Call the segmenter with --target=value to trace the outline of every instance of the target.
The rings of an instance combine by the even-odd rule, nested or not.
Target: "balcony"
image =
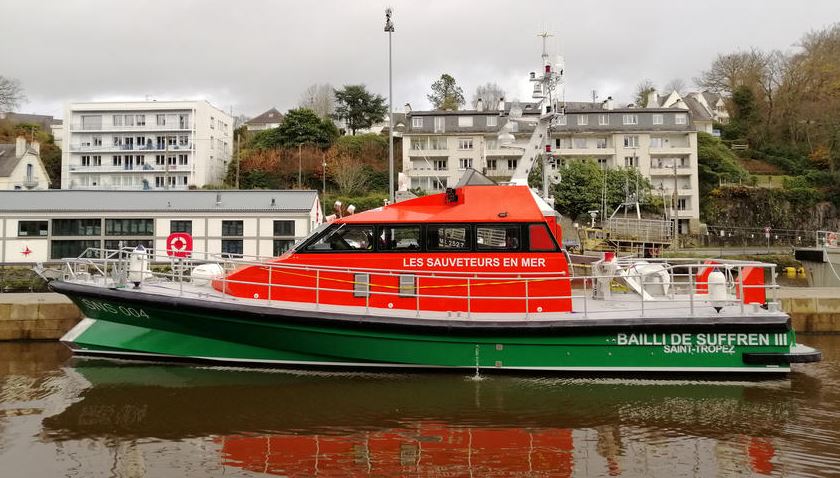
[[[134,152],[163,152],[167,150],[171,152],[180,151],[192,151],[193,144],[189,143],[185,145],[169,145],[167,149],[166,144],[158,143],[148,143],[144,145],[102,145],[91,146],[81,145],[70,145],[70,152],[100,153],[112,153],[133,151]]]
[[[39,181],[38,177],[34,176],[26,176],[22,183],[23,185],[26,189],[31,189],[35,188],[39,185]]]
[[[120,166],[110,165],[92,166],[72,165],[68,166],[71,173],[147,173],[166,172],[167,168],[163,165],[149,164],[133,165],[129,167],[125,165]],[[170,173],[177,172],[192,172],[192,165],[169,165],[168,170]]]
[[[152,124],[127,126],[100,125],[96,126],[83,126],[77,123],[70,125],[70,131],[75,133],[84,132],[94,133],[97,132],[125,132],[129,133],[142,132],[169,131],[188,131],[193,129],[193,123],[166,125],[160,126],[156,125],[153,120]]]
[[[652,164],[650,168],[650,176],[674,176],[674,166],[659,166]],[[690,167],[677,165],[676,172],[677,176],[688,176],[692,175],[695,171]]]

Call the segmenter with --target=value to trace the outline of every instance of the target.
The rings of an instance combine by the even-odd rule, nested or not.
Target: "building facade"
[[[272,107],[272,108],[254,118],[249,120],[244,123],[248,132],[258,132],[279,127],[283,120],[283,116],[276,108]]]
[[[233,190],[211,191],[83,191],[50,190],[0,192],[0,263],[31,263],[52,261],[68,257],[76,257],[88,248],[114,249],[120,247],[142,245],[148,249],[164,251],[167,237],[174,232],[186,232],[193,236],[196,259],[204,259],[206,254],[240,255],[270,257],[279,255],[297,241],[307,236],[323,219],[318,194],[314,191]]]
[[[0,144],[0,190],[17,190],[48,189],[50,183],[48,174],[40,158],[40,146],[38,142],[27,143],[24,137],[18,137],[15,144]],[[0,209],[6,206],[0,202]]]
[[[553,153],[559,156],[554,167],[562,167],[572,160],[592,159],[605,168],[635,168],[652,183],[654,194],[662,196],[669,209],[670,217],[678,219],[681,233],[694,232],[699,226],[699,195],[697,165],[697,132],[687,107],[618,108],[609,100],[602,103],[576,102],[566,103],[565,115],[557,118],[550,131]],[[409,182],[409,187],[432,191],[454,186],[467,168],[474,168],[499,181],[507,181],[515,171],[522,153],[521,149],[500,147],[497,137],[500,130],[510,119],[510,105],[502,104],[497,111],[415,111],[409,113],[403,143],[403,171]],[[519,143],[525,143],[534,129],[525,122],[514,122],[513,133]],[[522,116],[539,115],[539,110],[535,104],[521,104]]]
[[[137,190],[180,190],[222,183],[232,156],[233,144],[233,117],[204,101],[144,101],[140,102],[114,102],[72,103],[66,107],[64,124],[62,130],[62,189]]]

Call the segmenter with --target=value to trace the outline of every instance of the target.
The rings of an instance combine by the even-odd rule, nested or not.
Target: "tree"
[[[346,195],[350,195],[365,192],[367,188],[370,178],[369,172],[361,160],[348,155],[338,155],[327,160],[327,173],[338,188],[340,193]]]
[[[337,119],[343,120],[354,135],[358,129],[370,128],[375,123],[383,120],[387,111],[385,100],[382,96],[368,92],[365,86],[361,85],[345,85],[343,89],[335,91],[335,98],[336,102],[335,115]]]
[[[337,128],[330,120],[320,118],[314,111],[303,108],[289,110],[286,114],[283,122],[279,127],[259,132],[249,141],[249,147],[257,150],[266,149],[295,147],[301,144],[329,147],[339,135]]]
[[[635,92],[635,96],[634,103],[638,106],[643,108],[647,106],[648,99],[651,94],[656,91],[654,84],[651,79],[644,79],[637,84]]]
[[[684,80],[680,78],[675,78],[670,81],[664,86],[663,93],[666,94],[670,94],[670,92],[676,91],[680,96],[684,96],[687,92],[687,86]]]
[[[18,108],[22,102],[26,102],[26,96],[25,96],[18,80],[0,75],[0,112],[7,112]]]
[[[476,89],[471,102],[473,108],[475,109],[479,98],[483,101],[484,107],[486,109],[495,109],[501,99],[505,97],[505,92],[498,84],[489,82],[476,88]]]
[[[450,75],[445,73],[436,81],[431,86],[432,93],[426,96],[431,103],[436,110],[442,110],[455,111],[465,104],[464,96],[461,87],[457,86],[455,79]]]
[[[328,83],[322,84],[314,84],[309,86],[302,94],[298,103],[298,107],[310,109],[316,113],[320,117],[325,119],[332,118],[335,112],[335,103],[334,88]]]
[[[624,201],[627,194],[626,188],[629,184],[631,192],[639,192],[639,203],[644,204],[658,203],[650,196],[651,184],[636,168],[622,168],[605,170],[593,161],[587,158],[579,160],[574,160],[561,170],[562,182],[554,187],[555,206],[559,212],[574,219],[585,217],[589,210],[602,210],[602,193],[605,181],[607,190],[607,205],[608,213]]]

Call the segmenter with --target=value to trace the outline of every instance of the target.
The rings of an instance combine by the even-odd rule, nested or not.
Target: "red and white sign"
[[[184,258],[189,257],[193,247],[193,242],[191,234],[186,233],[173,233],[168,236],[166,243],[167,256],[178,258]]]

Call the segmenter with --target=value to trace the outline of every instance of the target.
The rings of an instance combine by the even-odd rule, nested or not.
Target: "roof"
[[[694,97],[689,95],[683,98],[684,103],[688,106],[693,121],[711,121],[712,117],[707,109]]]
[[[163,191],[108,191],[86,190],[39,190],[37,191],[0,191],[0,203],[5,211],[44,211],[48,212],[65,211],[121,212],[182,211],[200,211],[204,212],[233,211],[247,212],[251,211],[310,212],[318,197],[317,191],[302,190],[217,190]]]
[[[415,115],[432,116],[463,115],[497,115],[501,112],[496,108],[486,108],[480,111],[474,109],[456,110],[452,111],[448,110],[413,110],[407,113],[407,116]],[[523,114],[538,113],[537,103],[529,102],[520,102],[519,105],[522,108]],[[509,113],[515,102],[505,102],[505,112]]]
[[[267,124],[276,123],[280,123],[283,119],[283,115],[274,107],[259,115],[245,122],[246,125]]]
[[[21,158],[16,158],[16,144],[0,144],[0,177],[9,177]]]
[[[544,222],[545,218],[534,200],[530,190],[527,186],[498,186],[479,185],[462,187],[455,190],[458,197],[457,202],[447,202],[445,193],[430,195],[404,201],[339,219],[338,223],[443,223],[466,222]]]
[[[704,89],[701,93],[710,107],[713,108],[716,104],[722,97],[718,94]]]

